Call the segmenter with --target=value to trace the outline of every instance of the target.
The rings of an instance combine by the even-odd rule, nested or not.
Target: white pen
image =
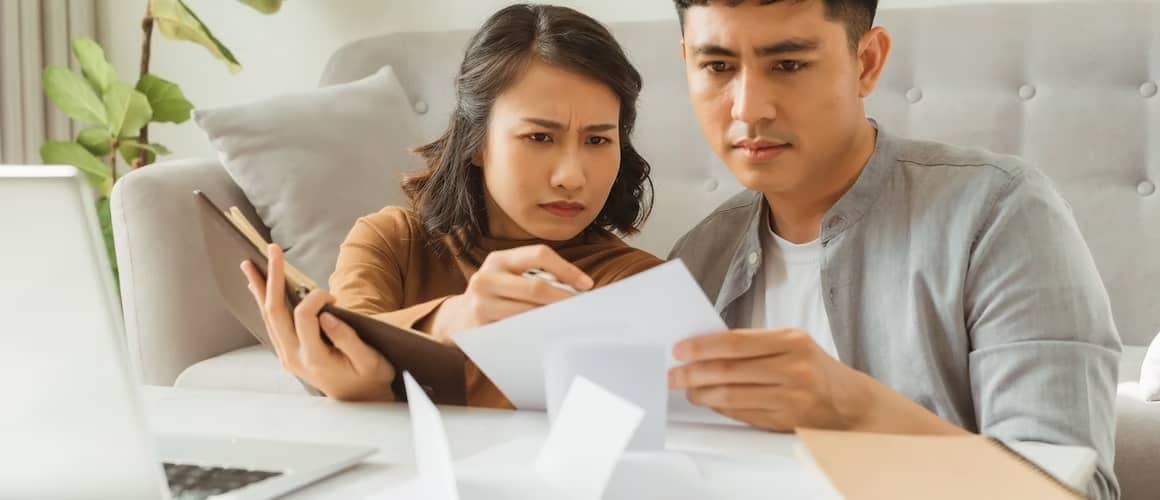
[[[555,276],[545,271],[538,269],[531,269],[522,274],[523,277],[533,279],[539,279],[545,281],[550,285],[554,287],[568,292],[574,295],[581,293],[581,292],[566,284],[559,282]]]

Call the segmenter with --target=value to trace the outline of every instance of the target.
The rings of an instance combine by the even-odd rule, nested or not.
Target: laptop
[[[139,381],[129,366],[120,306],[95,210],[95,197],[84,174],[70,166],[0,166],[0,498],[200,499],[204,498],[265,499],[283,495],[357,464],[375,452],[374,448],[242,439],[151,434],[139,395]]]

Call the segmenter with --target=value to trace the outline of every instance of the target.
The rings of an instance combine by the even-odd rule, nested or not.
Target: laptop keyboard
[[[179,464],[163,463],[170,490],[174,500],[203,500],[211,496],[222,494],[242,488],[250,484],[281,474],[277,472],[258,471],[239,469]]]

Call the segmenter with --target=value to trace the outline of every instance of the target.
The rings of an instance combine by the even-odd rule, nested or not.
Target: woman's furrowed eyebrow
[[[522,121],[544,127],[550,130],[557,130],[555,131],[565,130],[566,128],[563,123],[547,119],[528,117],[524,117]],[[586,126],[582,130],[585,132],[601,132],[609,130],[613,130],[617,128],[616,124],[605,123],[603,124],[595,124]]]

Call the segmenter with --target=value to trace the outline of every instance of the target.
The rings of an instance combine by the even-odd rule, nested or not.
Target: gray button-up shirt
[[[1099,454],[1098,471],[1088,490],[1094,498],[1118,498],[1118,487],[1113,474],[1116,375],[1121,344],[1113,319],[1107,294],[1070,209],[1045,175],[1015,157],[892,136],[879,128],[875,152],[851,189],[823,216],[820,238],[824,247],[820,273],[825,306],[840,359],[960,427],[1006,440],[1020,440],[1091,447]],[[676,243],[671,256],[684,261],[731,328],[754,327],[741,311],[762,262],[759,225],[767,205],[760,193],[746,191],[729,200]]]

